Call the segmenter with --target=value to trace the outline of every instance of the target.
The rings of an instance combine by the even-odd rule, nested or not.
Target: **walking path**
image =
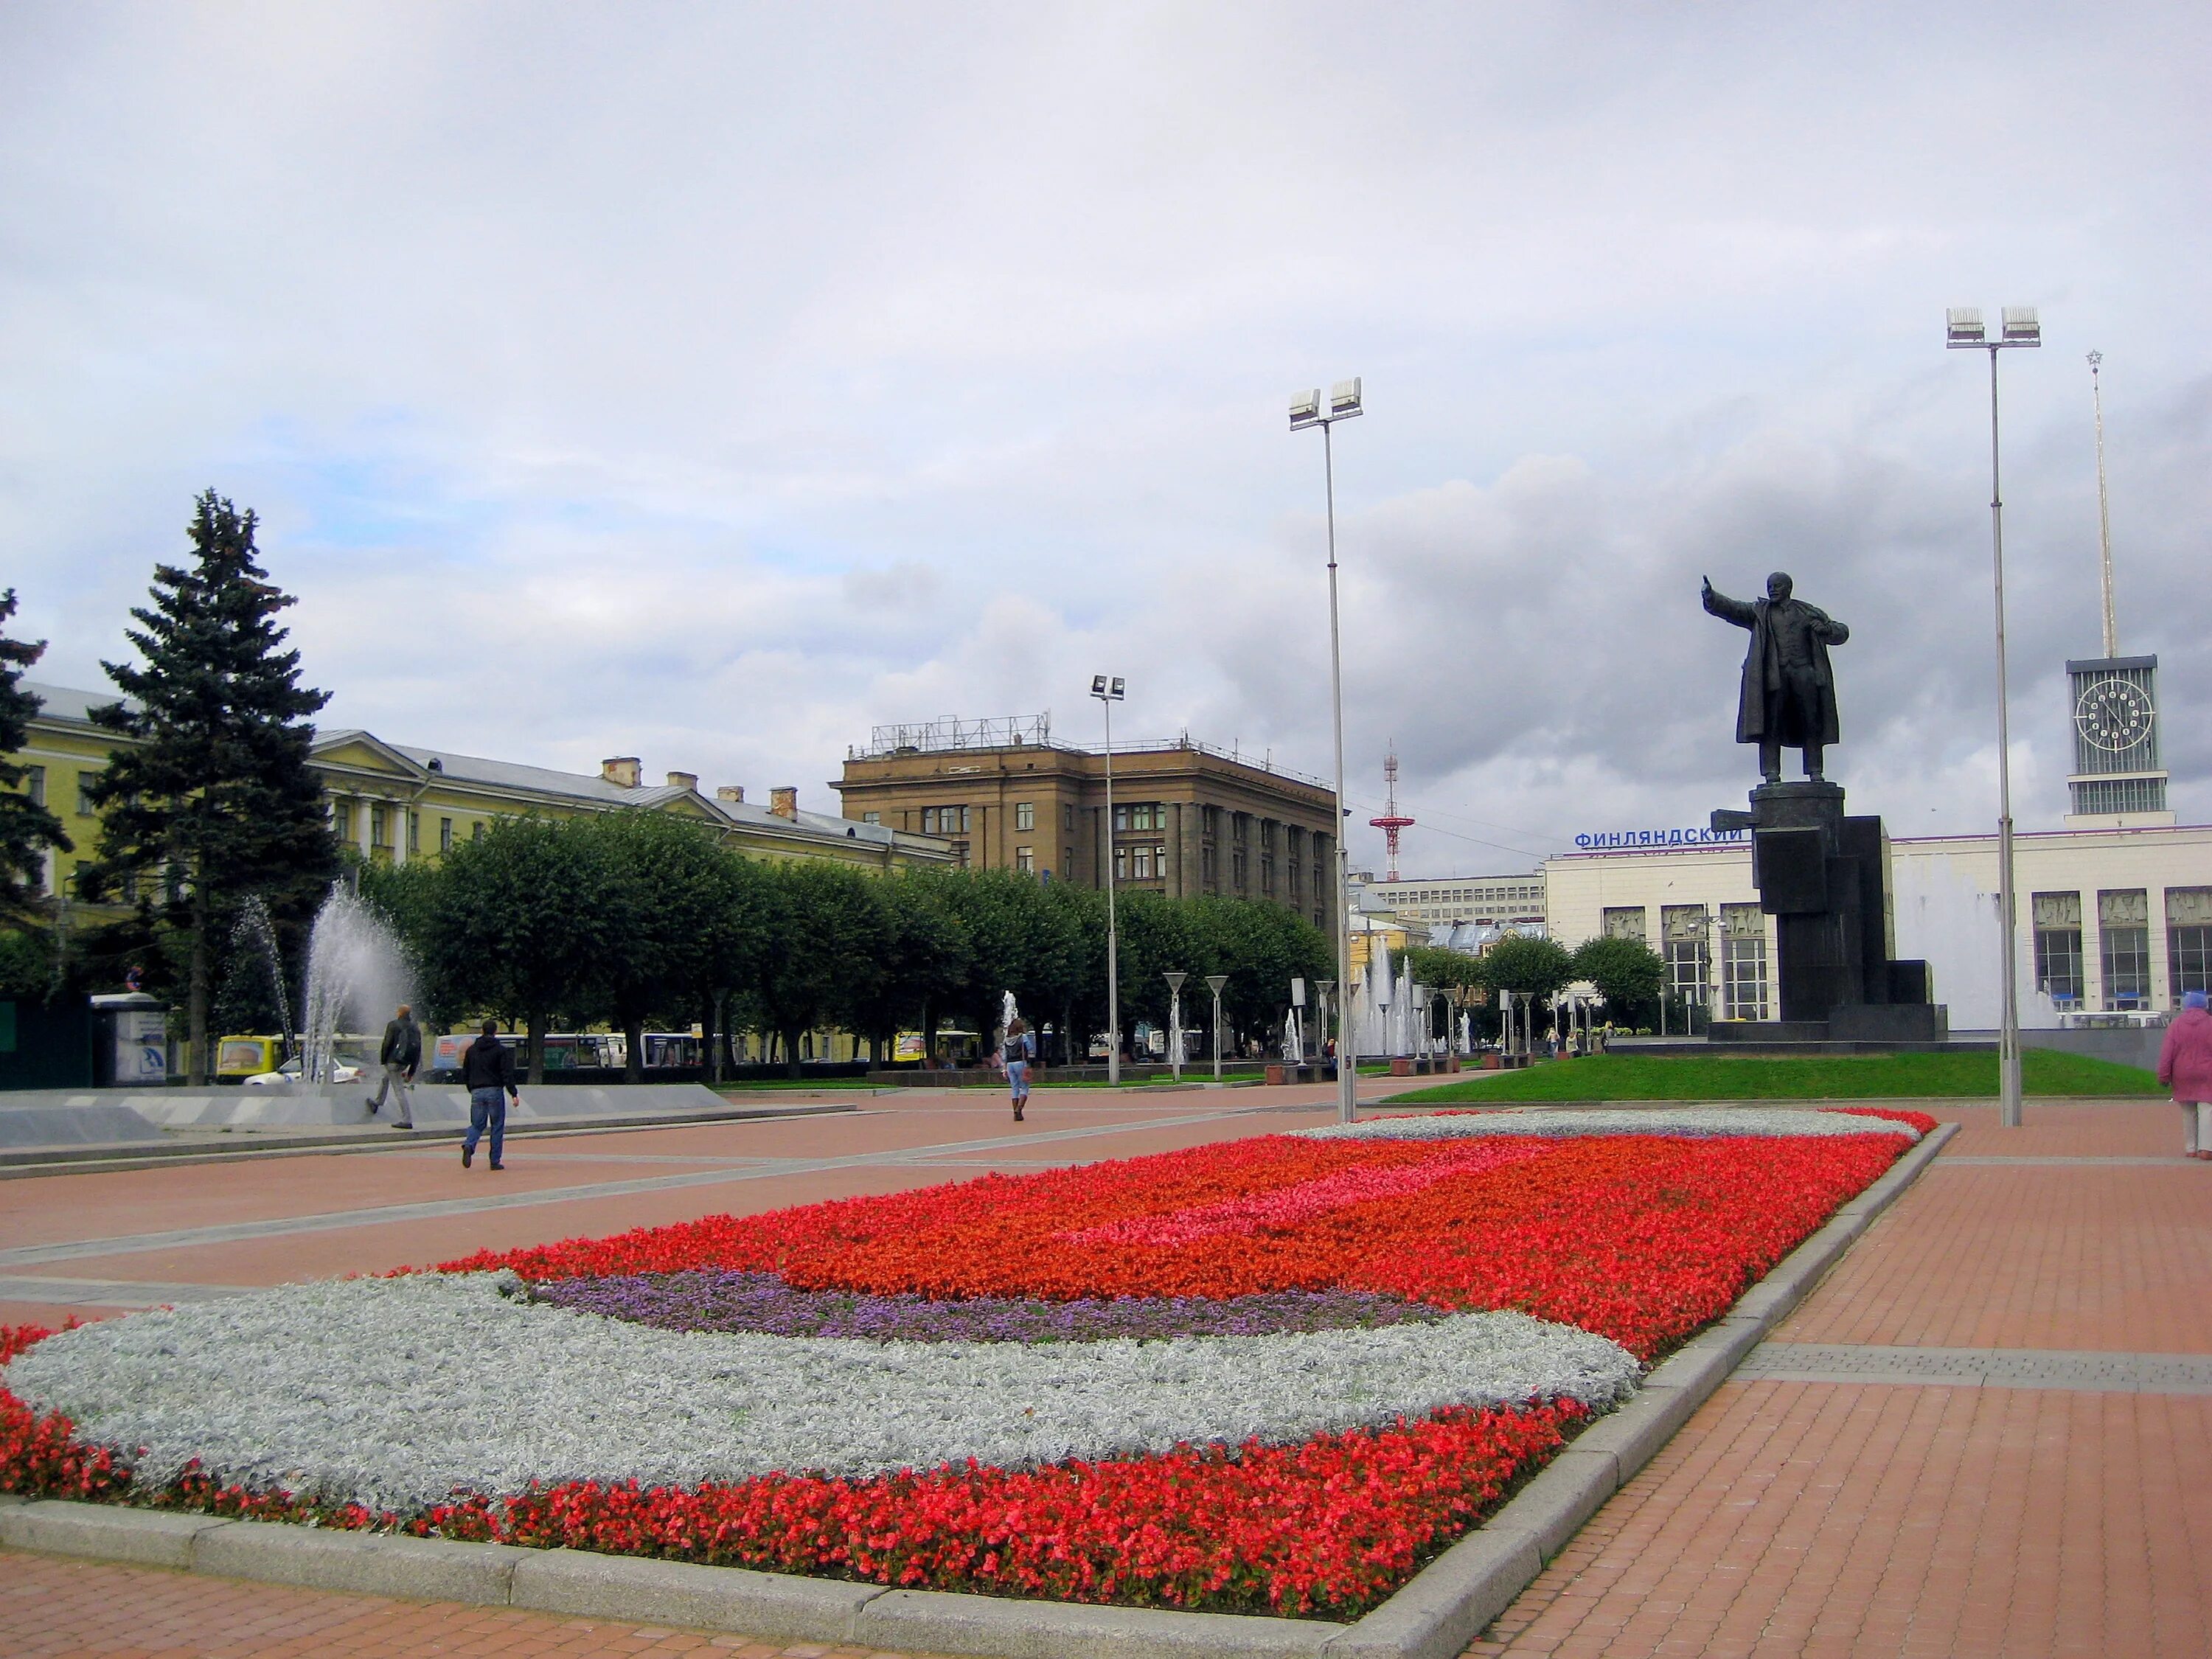
[[[2170,1157],[2170,1106],[2029,1103],[2027,1128],[1999,1130],[1991,1107],[1934,1107],[1963,1132],[1787,1323],[1590,1523],[1468,1655],[1649,1656],[2191,1655],[2212,1648],[2212,1166]],[[540,1139],[514,1146],[506,1176],[462,1171],[449,1148],[27,1180],[9,1183],[0,1234],[0,1322],[89,1316],[291,1279],[432,1261],[471,1249],[929,1183],[984,1168],[1028,1169],[1198,1144],[1328,1121],[1326,1087],[1049,1105],[1017,1129],[999,1103],[952,1096],[887,1101],[855,1115]],[[0,1652],[40,1656],[732,1653],[858,1657],[867,1650],[793,1646],[472,1607],[343,1595],[9,1553],[0,1572]]]
[[[2025,1128],[1998,1128],[1993,1107],[1936,1110],[1963,1131],[1784,1327],[1589,1525],[1468,1655],[1656,1659],[1656,1656],[1979,1656],[2010,1659],[2069,1655],[2199,1659],[2212,1650],[2212,1165],[2172,1156],[2176,1115],[2168,1104],[2040,1105],[2030,1101]]]

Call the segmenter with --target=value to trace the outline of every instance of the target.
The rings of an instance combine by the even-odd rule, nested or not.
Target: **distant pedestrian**
[[[2181,1108],[2184,1119],[2184,1154],[2196,1158],[2212,1159],[2212,1148],[2203,1145],[2200,1132],[2204,1113],[2212,1110],[2212,1012],[2208,1012],[2206,992],[2193,989],[2184,995],[2184,1006],[2166,1029],[2157,1067],[2158,1080],[2170,1088],[2172,1100]]]
[[[463,1054],[462,1079],[471,1096],[470,1122],[462,1146],[463,1167],[470,1167],[476,1146],[489,1128],[490,1170],[503,1170],[503,1144],[508,1103],[519,1103],[513,1052],[498,1039],[496,1021],[484,1020],[480,1036]]]
[[[414,1129],[411,1114],[411,1085],[422,1056],[421,1030],[412,1017],[410,1006],[402,1004],[386,1029],[379,1054],[383,1076],[376,1094],[368,1099],[368,1109],[373,1115],[380,1111],[388,1093],[395,1097],[398,1121],[392,1127],[406,1132]]]
[[[1024,1020],[1017,1017],[1007,1026],[1000,1054],[1010,1088],[1013,1117],[1016,1121],[1024,1121],[1024,1109],[1030,1095],[1030,1066],[1036,1052],[1035,1040]]]

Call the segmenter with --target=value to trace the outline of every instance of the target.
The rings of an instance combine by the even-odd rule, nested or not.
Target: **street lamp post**
[[[1184,971],[1166,971],[1163,976],[1170,985],[1171,993],[1170,1033],[1171,1077],[1174,1082],[1180,1084],[1183,1056],[1183,1038],[1180,1012],[1180,987],[1188,976]]]
[[[1214,1083],[1218,1084],[1222,1079],[1221,1028],[1222,1020],[1221,994],[1229,976],[1224,975],[1211,975],[1205,979],[1212,994],[1213,1015],[1212,1033],[1212,1065]]]
[[[1290,408],[1290,425],[1294,432],[1318,425],[1323,433],[1328,535],[1332,700],[1335,770],[1337,983],[1348,988],[1351,982],[1349,934],[1349,867],[1345,840],[1346,817],[1337,560],[1334,512],[1333,449],[1331,429],[1335,420],[1357,417],[1363,412],[1361,382],[1358,377],[1335,383],[1329,394],[1328,413],[1323,413],[1319,389],[1292,397]],[[1348,1123],[1356,1120],[1356,1065],[1346,1065],[1341,1033],[1337,1048],[1340,1121]]]
[[[1989,357],[1991,428],[1991,514],[1996,662],[1999,800],[1999,902],[2002,951],[2001,965],[2000,1100],[2002,1126],[2020,1127],[2022,1121],[2021,1058],[2019,1025],[2014,849],[2009,787],[2008,712],[1999,434],[1998,356],[2002,349],[2041,346],[2039,319],[2033,307],[2005,307],[1999,336],[1988,338],[1979,308],[1951,308],[1947,314],[1947,348],[1986,350]]]
[[[1114,818],[1110,711],[1113,702],[1123,700],[1125,682],[1121,678],[1095,674],[1090,695],[1101,702],[1105,720],[1105,759],[1106,886],[1109,921],[1107,972],[1109,1024],[1109,1086],[1117,1086],[1121,1077],[1118,1009],[1118,942],[1115,902],[1115,862],[1118,851]]]

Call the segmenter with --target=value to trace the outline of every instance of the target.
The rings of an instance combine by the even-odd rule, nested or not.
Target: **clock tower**
[[[2108,657],[2067,662],[2072,696],[2074,768],[2069,781],[2072,809],[2063,820],[2069,829],[2131,828],[2174,824],[2176,817],[2167,805],[2168,773],[2160,765],[2155,689],[2156,656]]]
[[[2100,580],[2103,657],[2066,663],[2070,683],[2074,764],[2069,781],[2072,808],[2063,821],[2069,829],[2116,829],[2172,825],[2177,819],[2167,805],[2168,775],[2159,763],[2154,655],[2124,657],[2118,654],[2111,541],[2101,410],[2100,352],[2092,351],[2087,357],[2092,377],[2100,514]]]

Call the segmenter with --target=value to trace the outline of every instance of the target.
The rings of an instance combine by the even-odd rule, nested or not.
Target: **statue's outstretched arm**
[[[1729,598],[1715,590],[1707,577],[1704,581],[1701,597],[1704,607],[1708,612],[1741,627],[1751,628],[1756,625],[1756,613],[1752,604]]]

